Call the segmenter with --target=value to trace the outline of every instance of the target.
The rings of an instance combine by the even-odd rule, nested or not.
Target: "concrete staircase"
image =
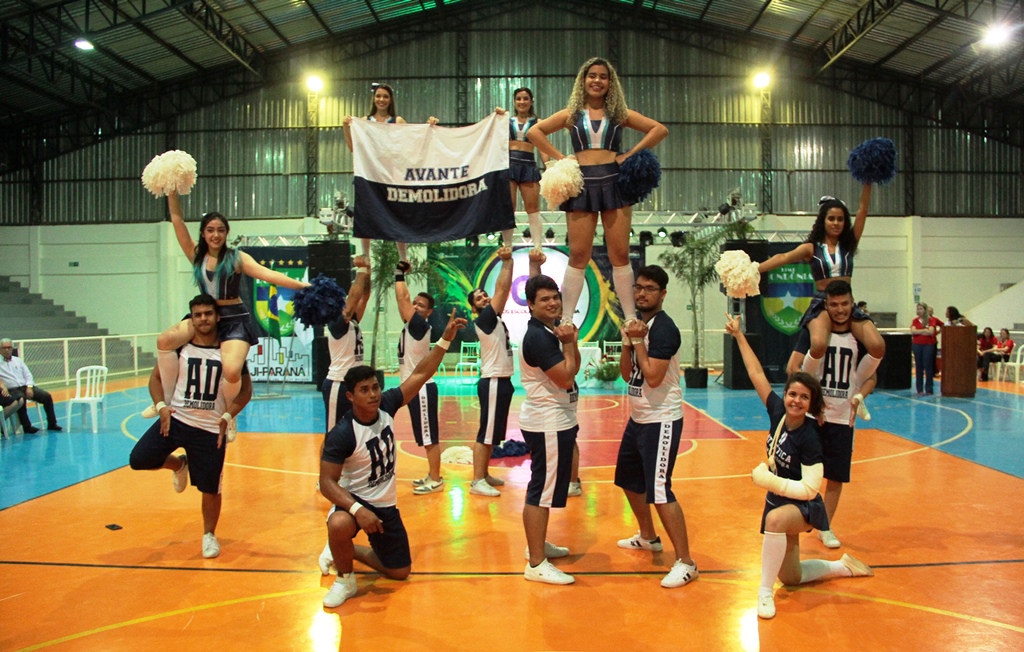
[[[0,337],[8,337],[15,340],[79,337],[109,335],[108,331],[67,310],[50,300],[29,291],[16,282],[5,276],[0,277]]]

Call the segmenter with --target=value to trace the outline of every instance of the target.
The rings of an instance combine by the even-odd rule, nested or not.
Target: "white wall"
[[[0,232],[0,271],[116,334],[159,332],[185,314],[187,302],[194,294],[188,262],[178,247],[170,222],[150,224],[38,227],[3,227]],[[897,323],[909,325],[914,313],[913,283],[921,283],[923,300],[936,306],[940,315],[947,305],[955,305],[975,320],[998,327],[1024,321],[1024,304],[1019,291],[996,307],[983,308],[976,319],[971,310],[999,293],[1000,284],[1024,280],[1024,219],[969,219],[871,216],[857,254],[854,289],[858,300],[867,300],[873,311],[897,313]],[[321,234],[324,228],[311,218],[233,221],[231,235]],[[670,284],[666,309],[684,332],[684,346],[689,347],[689,314],[683,285],[677,281]],[[784,230],[809,231],[813,216],[767,216],[754,223],[760,231]],[[712,287],[706,294],[706,329],[721,329],[727,300]],[[721,338],[711,334],[706,343],[708,360],[721,360]],[[402,328],[391,298],[388,313],[388,331]],[[657,243],[648,249],[647,261],[655,264],[659,253],[671,246]]]

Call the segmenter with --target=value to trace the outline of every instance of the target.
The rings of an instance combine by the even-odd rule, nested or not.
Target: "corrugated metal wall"
[[[735,59],[719,56],[642,33],[611,32],[597,20],[581,30],[579,17],[536,6],[473,26],[465,33],[468,87],[467,120],[479,119],[498,105],[510,107],[512,89],[524,85],[533,88],[539,113],[546,116],[565,105],[577,67],[590,55],[607,55],[615,43],[630,107],[669,126],[670,137],[656,149],[664,170],[662,185],[640,209],[688,212],[720,205],[734,188],[741,188],[744,202],[760,202],[761,96],[746,83],[754,65],[767,57],[765,52],[740,48]],[[802,80],[778,80],[771,93],[774,209],[778,213],[812,210],[823,193],[855,200],[858,188],[844,167],[849,149],[868,137],[888,136],[905,152],[912,136],[915,159],[901,165],[915,170],[913,206],[917,214],[935,216],[1021,216],[1022,151],[980,138],[915,121],[912,130],[905,115]],[[306,92],[299,78],[295,83],[266,88],[247,97],[178,117],[173,141],[198,160],[200,179],[185,209],[191,218],[213,208],[237,218],[305,215],[306,209]],[[352,163],[340,125],[345,114],[365,115],[371,104],[370,81],[385,81],[395,86],[397,111],[409,122],[423,122],[432,114],[446,124],[457,121],[456,53],[459,35],[449,32],[326,67],[327,87],[319,99],[319,194],[325,207],[335,189],[350,192]],[[41,224],[163,220],[166,207],[145,192],[138,180],[145,163],[165,149],[167,128],[154,128],[143,134],[119,138],[45,164]],[[24,172],[0,178],[0,224],[31,224],[29,176]],[[892,186],[875,193],[871,213],[892,216],[905,214],[905,177],[898,177]],[[623,143],[628,148],[638,139],[633,131]],[[554,138],[556,146],[567,149],[567,139]]]

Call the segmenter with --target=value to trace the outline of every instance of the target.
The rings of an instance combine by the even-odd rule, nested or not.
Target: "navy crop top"
[[[511,116],[509,127],[510,131],[509,140],[514,140],[523,142],[527,141],[526,134],[529,128],[530,128],[539,122],[537,117],[528,118],[525,124],[520,125],[517,116]]]
[[[854,265],[852,254],[841,250],[840,246],[837,242],[834,255],[828,252],[827,244],[822,242],[814,245],[813,254],[810,262],[813,279],[817,281],[841,277],[852,277]]]
[[[621,125],[608,119],[597,121],[590,120],[586,110],[580,112],[575,121],[569,128],[573,151],[578,152],[588,149],[605,149],[620,153],[622,130]]]
[[[224,260],[215,271],[206,270],[206,260],[202,261],[201,265],[194,266],[194,275],[197,286],[204,292],[219,300],[231,300],[239,298],[242,278],[243,274],[235,269],[237,262],[237,252],[229,250],[230,260]]]

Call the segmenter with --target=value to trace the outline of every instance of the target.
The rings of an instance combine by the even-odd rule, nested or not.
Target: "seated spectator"
[[[996,339],[996,335],[987,325],[978,337],[978,380],[988,380],[988,364],[985,360],[985,355],[995,350],[996,346],[1000,341]]]
[[[13,342],[8,338],[0,339],[0,383],[2,387],[0,393],[6,392],[16,400],[22,399],[22,403],[18,412],[20,422],[25,433],[30,434],[38,432],[38,428],[34,427],[29,418],[26,401],[31,399],[44,406],[48,422],[47,429],[51,431],[61,431],[54,411],[53,400],[49,393],[35,386],[31,372],[20,358],[13,356]]]
[[[866,315],[871,315],[868,309],[868,305],[866,301],[858,301],[856,305],[857,309],[858,309]]]
[[[3,411],[3,419],[5,420],[12,414],[20,409],[24,403],[23,399],[17,399],[11,396],[5,384],[0,381],[0,407]]]
[[[994,340],[996,344],[986,351],[979,362],[979,367],[981,370],[981,381],[988,381],[988,375],[989,365],[994,362],[1009,362],[1010,356],[1015,345],[1010,336],[1008,329],[1002,328],[998,338]],[[990,333],[990,329],[986,328],[985,331]],[[979,352],[981,348],[979,344]]]

